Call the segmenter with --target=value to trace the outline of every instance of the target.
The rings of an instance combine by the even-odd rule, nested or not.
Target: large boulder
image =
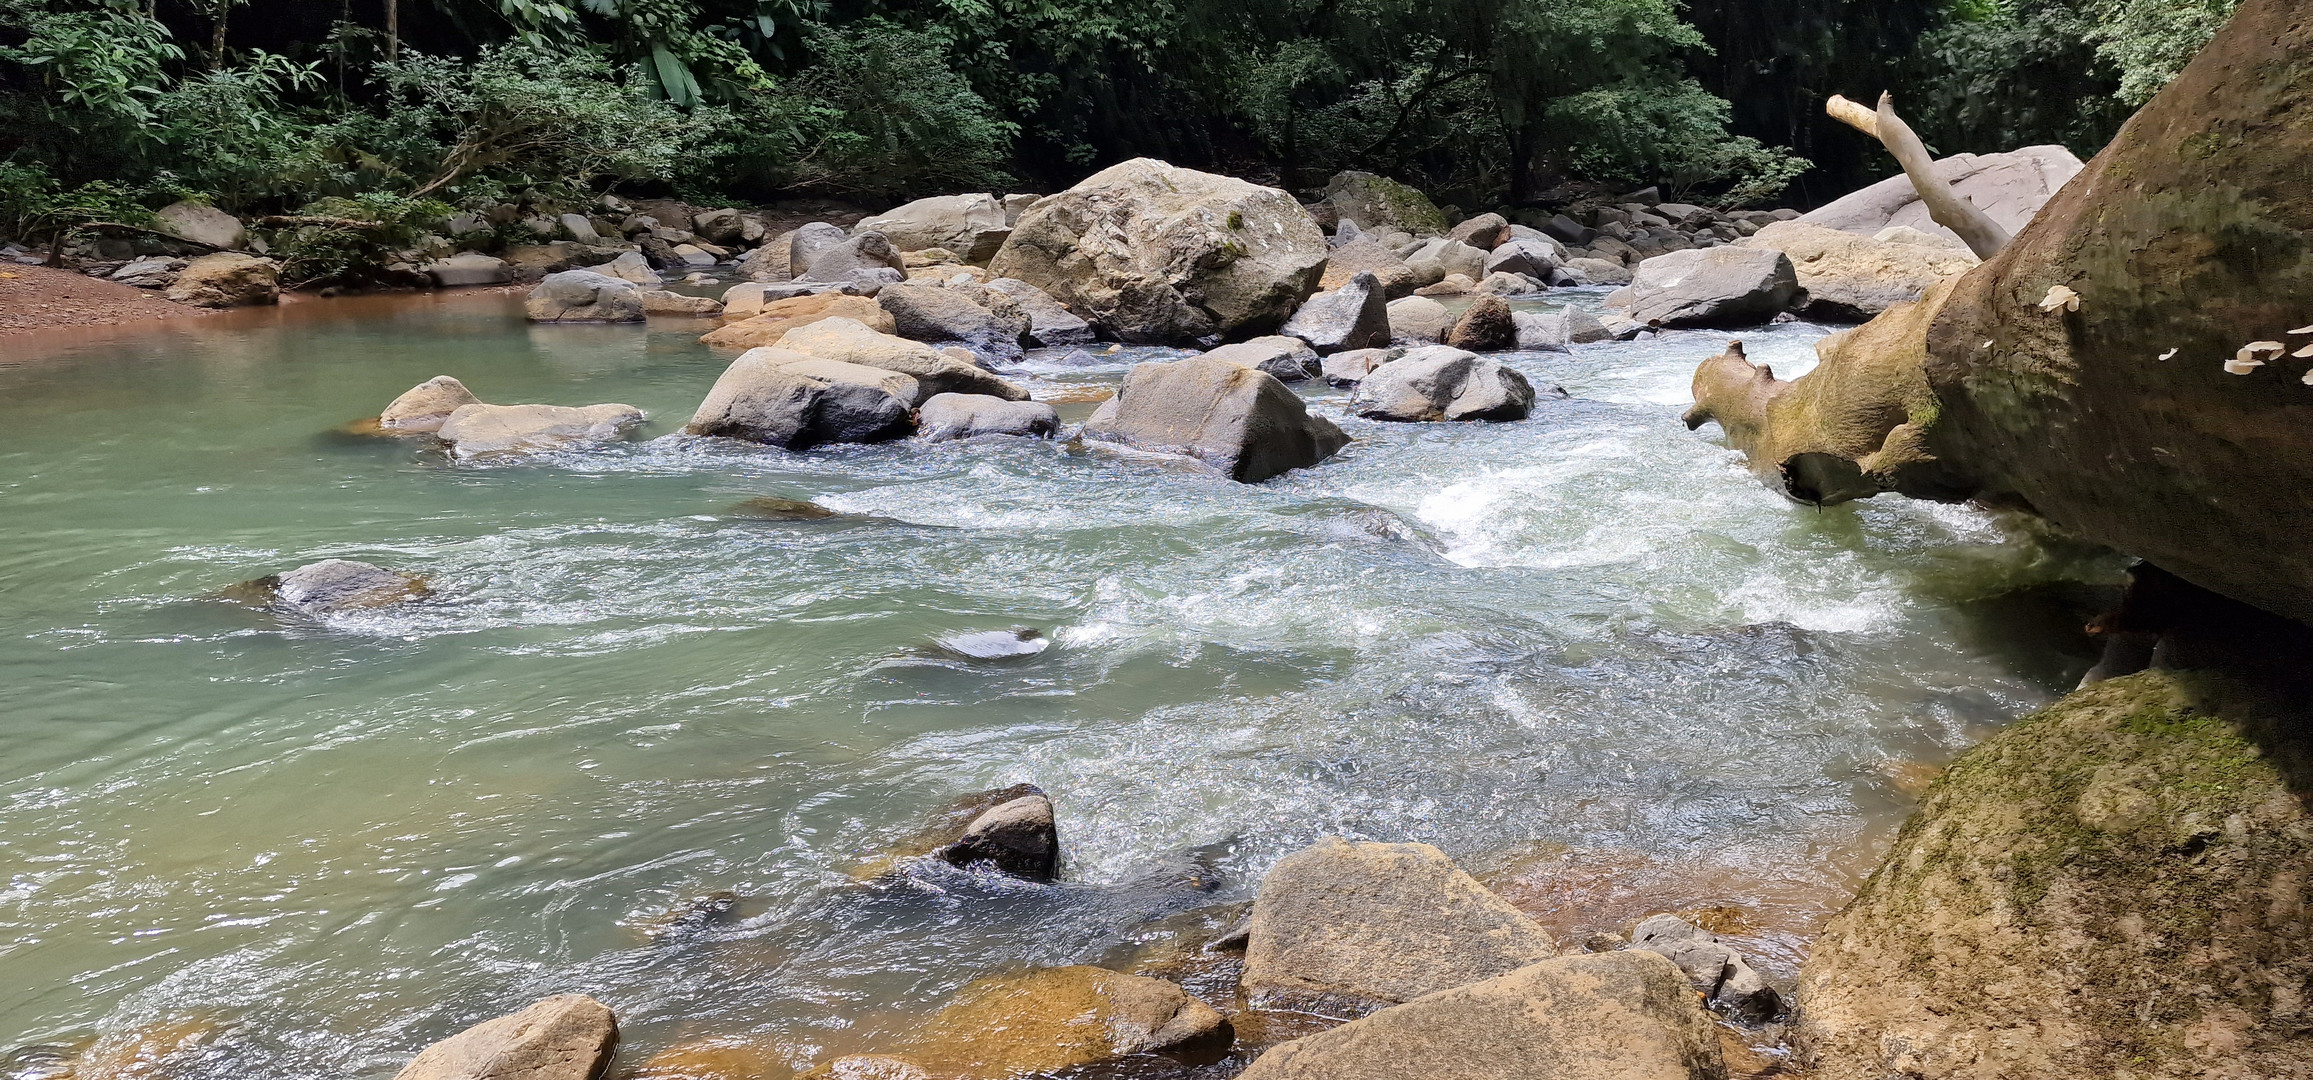
[[[870,231],[861,233],[817,252],[797,279],[808,282],[897,282],[905,279],[904,260],[898,250],[880,233]]]
[[[1722,1080],[1727,1074],[1716,1031],[1675,966],[1648,952],[1622,952],[1551,958],[1475,984],[1434,993],[1328,1030],[1272,1047],[1240,1075],[1245,1080],[1654,1080]]]
[[[1300,396],[1266,373],[1202,355],[1177,361],[1136,364],[1128,373],[1116,396],[1102,406],[1084,426],[1085,438],[1118,442],[1148,451],[1181,454],[1198,459],[1238,482],[1258,482],[1294,469],[1312,466],[1340,450],[1350,439],[1330,420],[1310,414]]]
[[[1330,385],[1338,387],[1355,386],[1374,370],[1404,355],[1409,350],[1399,347],[1391,347],[1348,351],[1334,354],[1323,359],[1321,369],[1322,376]]]
[[[1936,174],[2011,234],[2021,231],[2054,194],[2083,169],[2083,162],[2061,145],[2039,145],[1993,154],[1958,154],[1934,162]],[[1891,226],[1904,226],[1941,238],[1959,241],[1957,235],[1933,221],[1907,176],[1899,173],[1800,216],[1797,220],[1869,237]]]
[[[1324,201],[1336,208],[1341,219],[1355,222],[1363,231],[1380,234],[1400,231],[1419,237],[1438,236],[1447,232],[1449,224],[1445,216],[1427,196],[1409,185],[1367,172],[1345,171],[1331,177],[1325,190]]]
[[[1448,234],[1450,238],[1476,248],[1489,251],[1512,238],[1512,224],[1499,213],[1485,213],[1466,219],[1455,226]]]
[[[1413,296],[1390,301],[1386,306],[1392,341],[1410,345],[1443,343],[1455,323],[1455,318],[1443,304],[1429,297]]]
[[[1324,237],[1306,212],[1286,192],[1144,158],[1122,162],[1028,208],[989,267],[996,276],[1017,278],[1048,292],[1108,336],[1130,342],[1195,343],[1274,330],[1318,285],[1327,255]]]
[[[775,344],[789,331],[829,318],[847,318],[879,333],[893,334],[897,328],[892,316],[871,298],[834,292],[801,295],[759,304],[755,314],[731,321],[702,336],[701,343],[721,348],[746,349]]]
[[[1506,273],[1523,275],[1545,281],[1561,264],[1559,249],[1547,240],[1521,239],[1508,241],[1491,248],[1483,265],[1486,274]]]
[[[1021,338],[1030,328],[1026,317],[999,318],[993,311],[970,298],[963,290],[930,284],[899,283],[885,286],[877,294],[875,303],[891,316],[896,335],[926,343],[959,343],[989,363],[1016,363],[1022,356]]]
[[[2313,1028],[2304,1006],[2313,980],[2313,909],[2305,891],[2313,876],[2313,753],[2301,725],[2302,709],[2213,674],[2149,671],[2094,684],[2009,727],[1955,761],[1933,786],[1880,865],[1812,947],[1798,990],[1797,1044],[1825,1080],[1899,1076],[1924,1080],[2005,1080],[2012,1077],[2289,1078],[2313,1077]]]
[[[878,332],[850,318],[831,316],[790,330],[775,344],[781,349],[910,375],[920,387],[917,399],[908,403],[912,408],[933,395],[944,393],[983,394],[1013,401],[1027,400],[1029,395],[1023,388],[974,365],[958,361],[922,343]]]
[[[1468,307],[1447,333],[1444,343],[1456,349],[1474,352],[1506,350],[1517,347],[1518,335],[1514,314],[1506,302],[1497,295],[1481,295]]]
[[[625,429],[643,420],[642,411],[630,405],[616,404],[570,407],[537,404],[496,405],[476,403],[460,407],[446,419],[436,433],[456,456],[464,457],[553,450],[616,439]]]
[[[832,1070],[806,1075],[834,1080],[897,1080],[910,1076],[962,1080],[996,1080],[1057,1074],[1125,1057],[1193,1047],[1224,1048],[1233,1033],[1224,1016],[1171,982],[1084,966],[1039,969],[982,979],[965,986],[947,1006],[912,1030],[893,1054],[862,1060],[849,1073]]]
[[[664,279],[642,253],[624,252],[604,263],[584,268],[593,272],[647,287],[654,287],[663,283]]]
[[[865,443],[904,437],[914,429],[908,412],[918,390],[915,381],[904,374],[819,358],[779,348],[755,348],[739,356],[717,380],[685,429],[689,434],[735,438],[797,451],[826,443]]]
[[[800,226],[787,235],[785,268],[790,276],[801,276],[821,254],[847,242],[850,235],[844,228],[825,222],[813,222]]]
[[[208,204],[188,201],[179,201],[156,211],[154,216],[161,231],[214,249],[227,250],[243,248],[248,244],[248,235],[241,221],[233,215]]]
[[[1360,272],[1339,288],[1311,296],[1281,328],[1280,334],[1305,340],[1318,354],[1386,346],[1392,338],[1389,307],[1383,286],[1372,273]]]
[[[1040,793],[1025,794],[992,807],[971,821],[961,838],[936,853],[953,866],[968,867],[984,864],[1006,874],[1035,881],[1051,881],[1057,873],[1060,852],[1054,808],[1048,796]],[[1003,406],[1017,403],[997,402]]]
[[[619,322],[640,321],[645,318],[644,304],[640,289],[634,283],[589,270],[570,270],[547,275],[532,291],[525,301],[525,317],[534,322]]]
[[[513,270],[505,260],[484,253],[468,251],[426,263],[420,269],[436,286],[445,288],[505,284],[513,281]]]
[[[1029,322],[1026,336],[1029,343],[1038,347],[1057,347],[1091,344],[1097,336],[1090,324],[1042,289],[1015,278],[995,278],[984,283],[985,288],[1012,298]]]
[[[934,396],[924,401],[918,413],[919,436],[931,442],[992,435],[1050,438],[1060,433],[1060,422],[1056,410],[1048,404],[1032,401],[1010,401],[985,395],[947,393]]]
[[[379,416],[379,427],[389,431],[410,434],[436,433],[450,415],[463,406],[480,403],[480,399],[454,377],[441,374],[406,391],[391,402]]]
[[[395,1080],[597,1080],[607,1069],[620,1035],[611,1010],[589,996],[570,994],[546,998],[520,1011],[484,1022],[425,1048],[396,1074]]]
[[[1261,882],[1252,912],[1242,983],[1256,1007],[1355,1010],[1396,1003],[1503,975],[1556,954],[1551,934],[1453,865],[1437,848],[1423,844],[1356,843],[1332,837],[1279,861]]]
[[[1720,361],[1720,383],[1697,374],[1701,415],[1721,421],[1760,477],[1795,497],[1830,503],[1885,491],[2028,508],[2064,532],[2138,556],[2192,583],[2293,619],[2313,619],[2313,558],[2305,557],[2305,490],[2313,490],[2313,400],[2298,351],[2313,335],[2291,333],[2313,321],[2313,198],[2306,199],[2302,162],[2313,159],[2313,27],[2295,4],[2247,0],[2213,41],[1996,255],[1912,305],[1901,305],[1854,331],[1809,375],[1788,383]]]
[[[191,259],[163,294],[168,300],[192,306],[216,308],[275,304],[279,297],[278,275],[280,266],[272,260],[234,251],[224,251]]]
[[[992,194],[977,193],[931,197],[911,202],[860,222],[854,232],[876,231],[884,234],[902,252],[941,248],[954,253],[970,264],[985,265],[1011,233],[1004,207]]]
[[[723,304],[714,298],[677,293],[661,289],[647,289],[640,292],[646,316],[656,316],[694,318],[714,318],[723,312]]]
[[[1608,295],[1606,305],[1642,325],[1675,328],[1741,328],[1766,323],[1789,308],[1800,292],[1790,258],[1773,249],[1717,247],[1677,251],[1649,258],[1639,265],[1630,284]]]
[[[1210,350],[1202,355],[1264,372],[1284,382],[1296,382],[1316,376],[1322,368],[1319,354],[1301,339],[1279,335],[1270,335]]]
[[[1370,419],[1407,422],[1447,420],[1510,421],[1525,419],[1530,413],[1536,392],[1519,372],[1493,361],[1449,346],[1430,346],[1411,351],[1371,370],[1359,383],[1348,404],[1354,414]]]
[[[1407,295],[1423,284],[1401,256],[1371,238],[1359,237],[1332,250],[1320,283],[1321,290],[1335,290],[1347,285],[1358,273],[1371,273],[1380,281],[1386,297],[1395,298]]]
[[[1827,321],[1866,321],[1898,303],[1917,301],[1938,282],[1958,275],[1978,264],[1978,260],[1964,249],[1928,244],[1887,241],[1799,221],[1774,222],[1737,245],[1781,250],[1790,260],[1806,300],[1800,311],[1805,317]]]
[[[1454,275],[1460,275],[1474,282],[1483,278],[1488,252],[1450,239],[1439,238],[1427,241],[1404,256],[1405,264],[1419,288],[1439,283]]]

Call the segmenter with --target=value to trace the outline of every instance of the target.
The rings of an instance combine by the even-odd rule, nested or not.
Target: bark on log
[[[1883,92],[1876,113],[1838,94],[1827,100],[1826,114],[1878,139],[1901,165],[1934,221],[1958,235],[1980,259],[1988,259],[2010,243],[2011,235],[1965,197],[1957,193],[1936,174],[1932,156],[1914,131],[1894,112],[1891,94]]]

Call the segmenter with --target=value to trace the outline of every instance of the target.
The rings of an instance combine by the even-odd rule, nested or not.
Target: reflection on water
[[[1567,934],[1657,909],[1720,909],[1729,932],[1785,972],[1908,807],[1917,775],[2071,682],[2088,663],[2075,629],[2116,566],[1967,509],[1887,501],[1821,511],[1787,503],[1746,476],[1736,455],[1678,423],[1692,366],[1724,341],[1707,333],[1509,358],[1532,378],[1573,392],[1522,424],[1393,426],[1341,418],[1357,442],[1324,467],[1248,488],[1152,457],[1024,441],[842,447],[794,455],[675,434],[724,362],[692,336],[633,327],[525,327],[515,298],[471,295],[328,304],[12,351],[29,362],[0,368],[0,968],[0,1047],[199,1032],[187,1076],[331,1077],[386,1072],[425,1041],[551,992],[589,991],[618,1010],[633,1063],[677,1042],[734,1038],[791,1065],[877,1045],[973,978],[1032,965],[1121,959],[1157,924],[1242,900],[1277,856],[1328,833],[1435,843]],[[652,417],[633,441],[513,463],[458,465],[416,444],[339,433],[416,382],[446,372],[492,402],[635,403]],[[1054,794],[1068,863],[1063,885],[1039,888],[929,865],[854,877],[963,794],[1023,781]],[[424,604],[291,622],[203,598],[221,586],[330,556],[425,574],[439,595]],[[1078,420],[1149,350],[1031,358],[1022,379]],[[669,936],[642,932],[656,915],[723,889],[745,898],[732,917]],[[1797,324],[1744,334],[1752,355],[1796,375],[1820,329]],[[1338,415],[1342,392],[1304,385],[1316,408]]]

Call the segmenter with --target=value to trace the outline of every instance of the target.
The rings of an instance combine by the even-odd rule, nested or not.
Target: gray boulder
[[[1810,318],[1829,321],[1864,322],[1897,304],[1915,301],[1944,279],[1962,274],[1979,263],[1970,252],[1937,244],[1880,240],[1801,221],[1773,222],[1739,245],[1777,250],[1789,257],[1806,300],[1801,313]]]
[[[460,407],[447,418],[435,434],[459,457],[554,450],[582,444],[604,442],[618,437],[624,429],[644,419],[642,411],[628,404],[602,404],[584,407],[568,407],[536,404],[518,405],[494,405],[477,403]]]
[[[231,214],[204,203],[181,201],[165,207],[155,213],[156,222],[161,230],[172,235],[220,250],[238,249],[247,246],[248,235],[241,221]]]
[[[1450,239],[1440,238],[1425,242],[1405,255],[1405,264],[1420,287],[1437,283],[1454,274],[1460,274],[1474,281],[1483,279],[1488,252]]]
[[[558,221],[563,231],[567,232],[572,240],[581,244],[593,245],[602,243],[603,239],[586,216],[574,213],[561,214]]]
[[[1062,193],[1039,200],[1021,215],[1011,236],[989,265],[993,275],[1026,281],[1063,302],[1107,336],[1130,342],[1189,344],[1269,331],[1281,323],[1317,286],[1327,258],[1326,240],[1306,211],[1284,191],[1143,158],[1109,167]]]
[[[1641,922],[1632,933],[1631,948],[1665,956],[1685,974],[1696,993],[1744,1021],[1759,1022],[1770,1020],[1783,1009],[1781,995],[1740,954],[1706,930],[1671,915],[1657,915]]]
[[[1428,297],[1414,296],[1391,301],[1386,307],[1393,342],[1404,344],[1442,344],[1455,322],[1454,317],[1442,303]]]
[[[1739,328],[1763,324],[1789,308],[1801,294],[1791,260],[1778,250],[1732,246],[1678,251],[1650,258],[1640,264],[1630,284],[1609,295],[1605,304],[1640,325],[1673,328]]]
[[[124,264],[109,275],[110,280],[145,289],[161,289],[173,284],[179,274],[188,263],[188,259],[161,256],[136,259]]]
[[[1354,1011],[1396,1003],[1503,975],[1556,954],[1551,934],[1456,867],[1436,848],[1423,844],[1355,843],[1329,838],[1279,861],[1261,882],[1251,915],[1242,983],[1255,1007]]]
[[[1561,265],[1558,249],[1545,240],[1512,240],[1497,246],[1488,253],[1484,263],[1485,274],[1505,273],[1526,275],[1539,280],[1547,280],[1550,274]]]
[[[850,236],[843,228],[826,222],[812,222],[799,227],[789,235],[785,268],[790,277],[800,277],[822,253],[846,243]]]
[[[1350,440],[1332,421],[1310,414],[1302,399],[1279,381],[1263,372],[1204,355],[1172,362],[1137,363],[1127,375],[1116,397],[1105,403],[1084,426],[1084,438],[1117,442],[1147,451],[1180,454],[1199,459],[1237,482],[1258,482],[1294,469],[1312,466],[1339,451]]]
[[[441,374],[406,391],[389,404],[379,416],[379,427],[399,433],[420,434],[437,432],[450,415],[463,406],[481,403],[479,398],[454,377]]]
[[[918,390],[915,379],[905,374],[763,346],[741,354],[718,379],[684,430],[693,435],[735,438],[795,451],[827,443],[865,443],[905,437],[914,428],[908,409]]]
[[[1041,289],[1015,278],[996,278],[985,283],[984,287],[1012,298],[1028,319],[1027,341],[1036,347],[1054,347],[1090,344],[1097,338],[1091,325]]]
[[[330,559],[293,569],[268,580],[274,599],[285,606],[310,614],[381,607],[423,596],[427,591],[421,578],[384,569],[370,563],[339,559]]]
[[[2013,235],[2020,232],[2059,189],[2083,168],[2083,163],[2065,147],[2044,144],[1991,155],[1958,154],[1934,162],[1935,174]],[[1958,236],[1933,221],[1906,175],[1898,174],[1799,216],[1798,220],[1871,237],[1889,226],[1905,226],[1936,237],[1957,241]]]
[[[924,402],[918,413],[919,436],[932,442],[992,435],[1050,438],[1059,434],[1060,422],[1056,411],[1048,404],[1032,401],[1010,401],[986,395],[949,393],[935,395]]]
[[[1532,312],[1513,312],[1513,318],[1516,329],[1516,348],[1527,351],[1567,351],[1572,338],[1567,312],[1536,313]]]
[[[1365,378],[1372,370],[1404,355],[1407,350],[1400,347],[1389,347],[1346,351],[1325,357],[1322,364],[1322,376],[1329,384],[1337,387],[1354,386]]]
[[[481,1023],[426,1048],[395,1075],[395,1080],[596,1080],[607,1068],[620,1036],[611,1010],[589,996],[572,994],[546,998],[520,1011]]]
[[[469,251],[455,254],[447,258],[426,263],[420,270],[439,288],[505,284],[513,280],[512,268],[502,259],[478,252]]]
[[[536,322],[618,322],[641,321],[645,315],[640,289],[632,282],[587,270],[568,270],[547,275],[530,293],[525,304],[526,318]]]
[[[955,254],[968,263],[984,266],[1011,233],[1004,205],[993,194],[977,193],[923,198],[859,222],[854,232],[881,231],[901,251],[918,251],[939,247]]]
[[[729,246],[741,243],[746,224],[745,219],[738,210],[731,208],[719,208],[701,212],[694,217],[690,231],[706,241],[718,245]]]
[[[1006,874],[1034,881],[1052,881],[1059,864],[1059,845],[1053,805],[1047,796],[1039,792],[1010,800],[982,813],[968,825],[961,839],[937,852],[940,858],[960,868],[986,863]]]
[[[895,281],[905,280],[905,267],[900,253],[883,234],[871,231],[858,234],[840,243],[819,251],[810,261],[799,280],[830,282],[876,279]]]
[[[629,251],[621,253],[608,261],[601,264],[584,268],[593,272],[643,286],[650,287],[662,284],[665,280],[642,253]]]
[[[1476,291],[1481,294],[1496,296],[1523,296],[1544,291],[1545,285],[1543,281],[1518,273],[1494,272],[1489,274],[1478,285]]]
[[[1342,219],[1355,222],[1365,230],[1376,233],[1403,231],[1416,236],[1438,236],[1448,231],[1448,219],[1425,194],[1409,185],[1367,172],[1345,171],[1332,176],[1326,187],[1324,201],[1335,207]]]
[[[989,363],[1014,363],[1022,358],[1021,338],[1029,330],[1029,320],[1020,314],[1006,320],[959,290],[936,285],[899,283],[884,286],[876,295],[876,304],[891,316],[898,336],[929,343],[960,343]]]
[[[1314,377],[1321,369],[1319,354],[1301,339],[1282,335],[1270,335],[1209,350],[1204,356],[1264,372],[1283,382],[1295,382]]]
[[[167,300],[193,306],[219,308],[278,303],[278,264],[272,260],[234,251],[222,251],[192,259],[181,269],[163,294]]]
[[[1360,271],[1339,289],[1311,296],[1281,328],[1280,334],[1305,341],[1319,354],[1387,346],[1392,336],[1389,308],[1381,282],[1372,273]]]
[[[1596,285],[1620,285],[1629,283],[1632,277],[1629,268],[1619,261],[1584,257],[1576,257],[1567,260],[1561,268],[1561,272],[1571,271],[1581,278],[1581,284]]]
[[[1451,239],[1482,250],[1491,251],[1511,238],[1511,223],[1497,213],[1485,213],[1465,220],[1455,226],[1448,234]]]
[[[1350,397],[1349,408],[1354,414],[1369,419],[1407,422],[1476,420],[1501,422],[1524,419],[1530,414],[1536,393],[1528,381],[1515,370],[1465,351],[1443,346],[1419,348],[1370,371]]]
[[[1272,1047],[1240,1075],[1242,1080],[1722,1080],[1727,1074],[1716,1031],[1674,966],[1648,953],[1621,952],[1551,958],[1475,984],[1435,993],[1319,1033]]]
[[[1594,230],[1563,214],[1552,215],[1541,227],[1540,231],[1566,244],[1577,246],[1585,246],[1591,243],[1597,234]]]

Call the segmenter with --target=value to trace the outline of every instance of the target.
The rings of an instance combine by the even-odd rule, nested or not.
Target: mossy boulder
[[[1324,201],[1336,209],[1340,218],[1356,222],[1363,232],[1379,234],[1402,231],[1418,237],[1444,235],[1451,226],[1446,217],[1424,193],[1406,184],[1367,172],[1345,171],[1334,175],[1327,184]]]
[[[2313,1077],[2313,909],[2313,745],[2298,710],[2215,674],[2148,671],[2084,688],[1963,756],[1934,784],[1886,858],[1816,944],[1800,978],[1797,1041],[1821,1080],[1980,1080],[2055,1077]]]

